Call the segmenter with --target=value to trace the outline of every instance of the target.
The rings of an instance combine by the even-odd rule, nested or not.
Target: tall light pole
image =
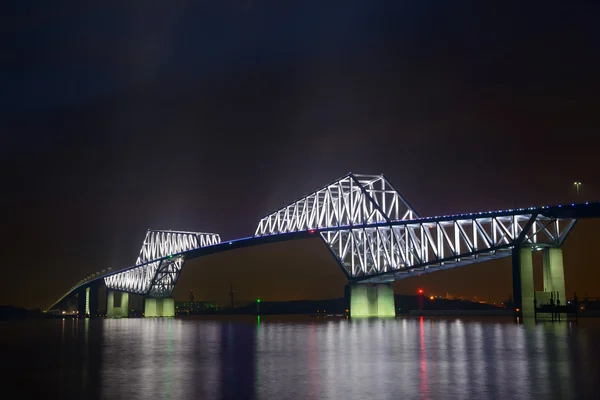
[[[573,181],[573,184],[576,188],[577,198],[579,198],[579,195],[580,187],[582,184],[583,183],[579,181],[575,181],[574,183]]]

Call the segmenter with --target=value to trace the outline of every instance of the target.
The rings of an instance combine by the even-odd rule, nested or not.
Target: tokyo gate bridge
[[[319,237],[348,279],[350,317],[372,316],[390,317],[395,315],[392,281],[505,257],[512,257],[513,295],[516,310],[525,318],[534,315],[534,299],[554,298],[566,299],[562,251],[561,247],[578,219],[600,217],[600,202],[533,207],[426,217],[420,215],[383,175],[349,174],[332,182],[260,219],[253,237],[223,241],[218,233],[187,232],[166,230],[148,230],[135,263],[119,270],[105,270],[81,280],[47,310],[55,312],[64,310],[69,299],[77,298],[77,313],[92,316],[98,308],[98,286],[103,283],[107,289],[107,313],[109,317],[127,316],[129,293],[145,296],[145,316],[173,316],[175,311],[172,294],[186,260],[249,246],[313,237]],[[544,291],[534,293],[532,259],[532,251],[543,251]],[[115,303],[115,295],[119,291],[120,305]]]

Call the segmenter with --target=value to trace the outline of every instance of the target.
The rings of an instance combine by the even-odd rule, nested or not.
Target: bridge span
[[[391,317],[395,315],[392,281],[505,257],[512,257],[513,273],[513,291],[516,310],[525,318],[534,315],[534,298],[545,299],[551,295],[555,298],[566,300],[561,246],[578,219],[600,217],[599,202],[521,208],[430,217],[421,217],[383,175],[360,175],[351,173],[262,218],[253,236],[224,242],[217,233],[148,230],[135,265],[118,270],[106,270],[80,281],[48,309],[58,311],[70,297],[77,296],[79,314],[91,316],[98,307],[97,290],[99,283],[107,286],[107,312],[110,317],[127,316],[129,293],[145,296],[145,316],[171,316],[175,314],[172,293],[186,260],[220,252],[270,243],[316,237],[327,247],[348,280],[350,314],[354,317],[365,316]],[[533,282],[532,251],[544,251],[544,291],[534,293]],[[121,307],[115,307],[115,292],[121,292]]]

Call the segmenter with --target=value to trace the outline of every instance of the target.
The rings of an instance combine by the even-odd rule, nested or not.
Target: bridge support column
[[[98,307],[98,289],[97,285],[90,285],[90,286],[80,289],[77,294],[78,298],[78,315],[83,316],[91,317],[97,315]]]
[[[149,297],[145,299],[144,308],[144,316],[147,317],[154,317],[158,316],[157,313],[157,298],[149,298]]]
[[[90,304],[91,291],[91,287],[87,287],[84,291],[85,301],[85,305],[83,314],[87,316],[89,316],[91,315]]]
[[[522,317],[527,319],[535,317],[534,306],[534,290],[532,254],[531,249],[525,248],[515,247],[512,251],[513,292],[513,296],[515,308],[520,310]]]
[[[115,306],[115,292],[111,290],[107,290],[107,318],[115,318],[128,317],[129,312],[128,311],[128,293],[124,292],[120,293],[120,298],[119,307]]]
[[[114,291],[111,290],[107,290],[107,317],[110,318],[114,318],[115,316],[114,303]]]
[[[86,301],[86,296],[88,288],[82,288],[77,291],[77,311],[78,315],[82,316],[85,315],[87,306]]]
[[[395,309],[393,288],[391,283],[371,284],[350,284],[350,317],[395,317]]]
[[[124,292],[122,293],[121,294],[120,313],[121,318],[122,317],[128,317],[129,313],[129,308],[128,303],[129,297],[129,293]]]
[[[90,317],[94,317],[98,316],[99,312],[99,286],[97,283],[93,283],[90,287],[89,296],[89,311]]]
[[[565,283],[564,274],[563,257],[561,248],[545,248],[543,251],[543,269],[544,291],[549,292],[558,293],[558,298],[560,299],[561,305],[565,305],[566,303]]]
[[[174,298],[145,298],[145,308],[144,317],[174,317],[175,313]]]
[[[557,304],[557,294],[561,306],[566,305],[566,298],[564,272],[562,248],[545,248],[543,251],[543,270],[544,292],[552,292],[554,299],[554,303]],[[560,318],[566,320],[566,313],[561,313]]]

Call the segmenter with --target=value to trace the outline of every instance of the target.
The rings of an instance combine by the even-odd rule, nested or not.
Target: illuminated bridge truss
[[[122,272],[107,276],[104,279],[107,288],[131,293],[142,294],[154,297],[167,297],[171,295],[184,263],[184,257],[175,255],[183,252],[220,243],[220,238],[219,234],[188,232],[166,231],[148,230],[135,265],[138,267],[128,269]]]
[[[261,219],[253,237],[231,241],[221,244],[219,234],[148,230],[135,265],[123,270],[102,275],[94,274],[76,284],[51,307],[56,306],[69,295],[99,279],[103,279],[108,289],[157,297],[167,297],[171,295],[186,259],[256,244],[306,237],[320,236],[351,282],[385,282],[508,256],[513,248],[525,246],[535,249],[561,246],[578,218],[600,218],[600,203],[592,203],[536,207],[424,218],[420,218],[409,204],[392,186],[383,175],[366,175],[348,174],[348,175]]]
[[[254,236],[259,236],[295,232],[306,230],[397,221],[402,220],[413,219],[418,216],[402,196],[396,191],[383,175],[359,175],[350,173],[346,176],[283,208],[261,219]]]
[[[351,281],[389,281],[443,269],[456,267],[510,255],[513,247],[522,245],[535,247],[560,246],[575,222],[572,218],[558,218],[544,214],[544,208],[532,208],[428,218],[419,218],[407,201],[395,190],[383,175],[360,175],[350,174],[260,220],[254,237],[283,234],[304,231],[318,231]]]
[[[346,229],[320,230],[320,235],[332,252],[350,280],[371,282],[396,280],[408,277],[507,256],[511,256],[511,249],[516,246],[526,246],[536,248],[560,246],[575,223],[575,219],[548,217],[537,211],[521,209],[486,213],[420,219]]]

